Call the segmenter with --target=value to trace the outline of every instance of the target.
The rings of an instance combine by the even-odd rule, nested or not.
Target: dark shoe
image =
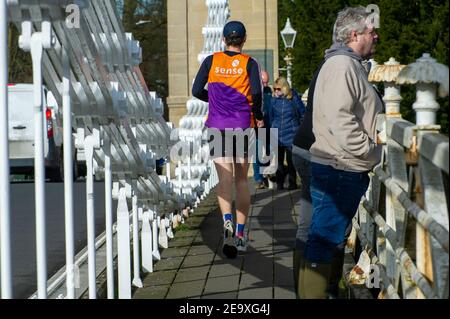
[[[295,190],[299,187],[297,185],[289,185],[288,190]]]
[[[277,184],[277,190],[284,190],[284,185],[282,184]]]

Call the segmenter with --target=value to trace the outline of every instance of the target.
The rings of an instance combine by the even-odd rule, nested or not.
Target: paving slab
[[[205,287],[204,294],[218,293],[237,292],[239,287],[240,275],[230,275],[232,276],[210,277],[207,279]]]
[[[211,249],[213,248],[203,244],[192,243],[194,244],[190,247],[189,254],[190,255],[201,255],[214,253],[215,252]]]
[[[173,281],[177,272],[176,270],[166,270],[162,271],[157,271],[149,274],[144,278],[143,283],[144,287],[148,287],[164,285],[170,285]]]
[[[164,259],[174,257],[184,257],[189,249],[189,247],[171,247],[171,249],[164,249],[161,253],[161,258]]]
[[[186,256],[183,262],[181,267],[183,268],[187,268],[201,266],[210,266],[214,258],[214,253],[207,253],[209,254],[195,255],[190,255]]]
[[[195,267],[186,268],[182,268],[177,271],[174,283],[190,282],[193,281],[206,280],[210,267],[209,265],[205,266]]]
[[[264,288],[254,288],[250,289],[240,290],[238,295],[238,299],[256,299],[254,300],[261,299],[273,299],[273,287],[266,287]]]
[[[201,298],[204,299],[236,299],[238,293],[236,292],[229,292],[225,293],[211,293],[203,294]]]
[[[215,261],[211,268],[209,272],[209,277],[211,278],[224,276],[239,275],[241,271],[241,267],[243,260],[241,259],[233,259],[235,260],[228,261],[222,262],[224,261]]]
[[[274,289],[274,299],[296,299],[295,291],[293,287],[289,287],[275,286]]]
[[[168,291],[170,287],[170,285],[165,285],[161,286],[146,287],[138,289],[137,289],[133,296],[133,299],[165,299]]]
[[[292,267],[290,267],[286,265],[275,264],[274,267],[274,286],[285,286],[289,287],[294,285],[294,280]],[[292,264],[292,260],[290,263]]]
[[[247,272],[242,274],[239,285],[239,289],[240,291],[248,289],[261,288],[272,288],[273,286],[273,276],[268,276],[265,278],[263,278],[252,273],[247,273]]]
[[[171,270],[177,270],[180,266],[183,261],[184,257],[171,257],[173,258],[168,258],[162,259],[156,262],[154,266],[154,271]]]
[[[200,297],[202,293],[205,284],[205,280],[198,280],[196,281],[183,282],[173,283],[171,286],[166,298],[169,299],[180,299]]]

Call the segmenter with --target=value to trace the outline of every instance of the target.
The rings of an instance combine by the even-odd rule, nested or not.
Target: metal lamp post
[[[287,79],[288,83],[292,88],[291,75],[292,65],[292,61],[293,59],[289,50],[293,48],[295,40],[297,33],[297,31],[292,28],[289,17],[287,20],[284,28],[280,33],[283,40],[286,51],[286,55],[284,59],[286,63]]]

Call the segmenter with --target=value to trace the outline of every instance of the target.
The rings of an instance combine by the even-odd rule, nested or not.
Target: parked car
[[[9,153],[11,174],[33,174],[34,170],[34,118],[33,95],[33,84],[8,84],[9,134]],[[45,106],[45,113],[44,126],[45,130],[44,139],[44,160],[47,178],[54,182],[59,182],[63,180],[63,154],[64,150],[63,141],[62,114],[52,93],[43,86],[43,102]],[[78,164],[76,160],[76,151],[73,146],[72,151],[74,162],[74,179],[78,178]]]

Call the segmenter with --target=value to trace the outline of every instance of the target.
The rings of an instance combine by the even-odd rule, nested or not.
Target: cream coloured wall
[[[168,24],[169,96],[167,100],[169,111],[169,118],[177,127],[180,118],[186,113],[186,102],[191,95],[191,86],[199,67],[198,54],[202,51],[204,39],[202,33],[202,29],[207,19],[207,8],[204,0],[168,0]],[[247,31],[247,41],[243,50],[273,50],[273,76],[278,77],[278,39],[277,0],[229,0],[230,20],[240,20],[245,24]]]

